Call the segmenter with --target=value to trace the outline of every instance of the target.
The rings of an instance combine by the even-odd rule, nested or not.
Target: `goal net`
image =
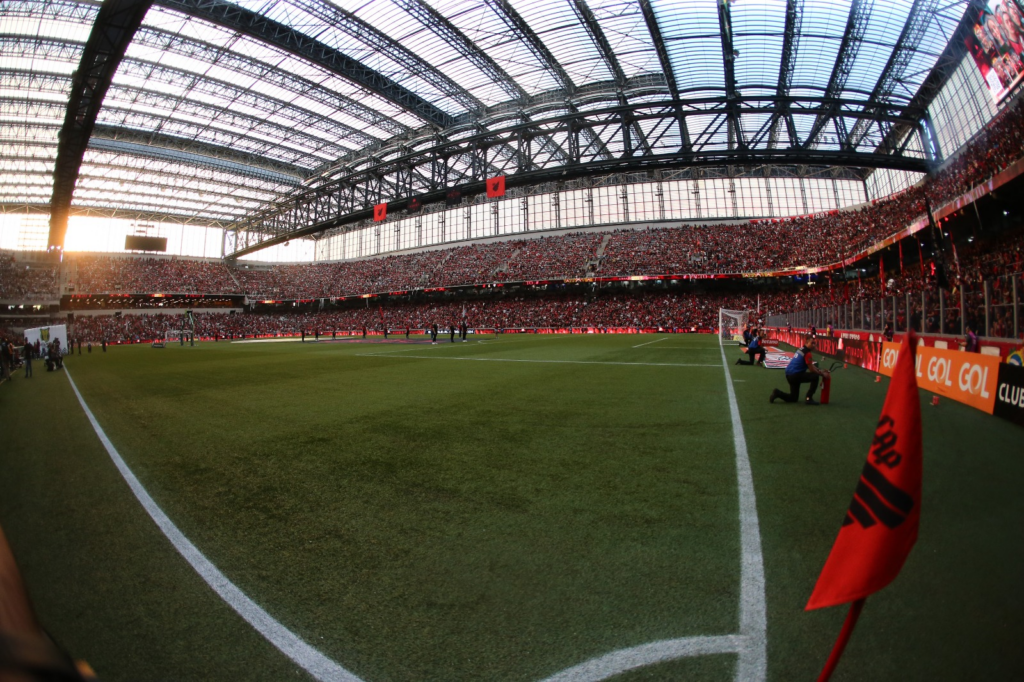
[[[719,316],[719,333],[723,341],[743,341],[742,333],[749,321],[749,311],[743,311],[720,309]]]

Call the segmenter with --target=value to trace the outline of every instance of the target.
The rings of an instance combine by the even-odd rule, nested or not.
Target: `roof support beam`
[[[743,149],[746,145],[740,122],[734,65],[738,52],[735,48],[732,35],[730,0],[717,0],[722,49],[727,106],[728,128],[728,143],[730,149],[738,148]]]
[[[522,105],[528,104],[530,100],[529,94],[490,56],[442,14],[435,9],[425,0],[394,0],[397,5],[406,11],[439,36],[502,89],[512,100]],[[548,137],[544,137],[544,141],[550,151],[564,160],[568,160],[568,153]],[[519,159],[521,169],[523,166],[523,159]]]
[[[476,169],[481,159],[480,150],[517,145],[522,155],[538,154],[527,141],[541,135],[567,136],[574,148],[572,164],[550,165],[542,157],[509,180],[516,186],[589,177],[595,173],[634,173],[671,168],[763,164],[869,167],[884,167],[921,172],[928,167],[925,155],[918,149],[896,149],[890,154],[796,148],[778,149],[723,149],[713,142],[724,134],[729,102],[723,97],[691,100],[695,108],[683,113],[704,129],[694,138],[696,151],[686,154],[664,146],[650,155],[608,158],[580,143],[580,130],[599,129],[621,131],[623,121],[631,117],[656,129],[671,126],[676,114],[669,102],[656,105],[631,103],[625,112],[622,105],[611,102],[604,108],[557,114],[542,120],[513,123],[450,141],[437,134],[434,145],[405,150],[399,148],[369,159],[327,182],[291,196],[288,201],[251,214],[232,227],[245,244],[233,255],[370,218],[374,202],[391,201],[396,212],[403,208],[405,198],[416,194],[426,203],[443,201],[448,187],[458,186],[465,196],[484,192],[484,179]],[[832,113],[855,120],[864,116],[863,100],[799,100],[801,113],[814,116]],[[748,101],[739,99],[740,114],[769,118],[779,112],[779,103],[767,105],[755,95]],[[917,125],[888,112],[885,120],[892,124]]]
[[[513,8],[509,0],[484,0],[506,25],[514,36],[527,47],[534,56],[551,74],[564,90],[567,103],[576,92],[577,88],[568,74],[521,15]],[[603,140],[588,127],[580,131],[588,140],[589,145],[598,147],[606,158],[613,158]]]
[[[210,22],[252,37],[307,60],[352,82],[418,116],[427,122],[442,129],[455,125],[455,118],[387,76],[336,50],[287,26],[252,11],[221,0],[159,0],[160,5]]]
[[[960,22],[929,75],[906,107],[902,109],[901,118],[908,119],[919,118],[927,112],[929,106],[959,66],[962,59],[967,53],[965,39],[973,30],[974,22],[979,13],[987,7],[987,0],[970,0]],[[888,132],[877,149],[881,153],[890,153],[898,147],[903,138],[911,133],[913,126],[896,123],[888,128]],[[947,157],[951,150],[946,150]]]
[[[112,126],[96,125],[89,147],[109,151],[113,151],[209,167],[218,170],[257,177],[296,187],[311,174],[308,170],[300,167],[215,145],[155,132],[144,132]]]
[[[395,135],[408,134],[410,128],[390,118],[383,113],[314,81],[278,69],[268,68],[267,64],[242,53],[232,52],[226,48],[173,33],[146,26],[137,33],[134,43],[191,59],[214,62],[226,70],[248,77],[257,78],[268,84],[294,94],[301,95],[327,107],[344,111],[360,121]]]
[[[489,55],[467,36],[445,16],[435,9],[425,0],[394,0],[395,4],[407,12],[443,39],[454,49],[483,73],[512,99],[524,103],[529,100],[529,96],[509,74]]]
[[[780,63],[780,68],[776,96],[781,99],[787,97],[791,87],[802,23],[804,0],[787,0],[784,39]],[[785,124],[788,135],[790,147],[796,147],[800,143],[793,118],[787,104],[781,114],[773,119],[770,130],[768,145],[770,149],[776,148],[780,126]]]
[[[86,149],[106,93],[129,44],[152,4],[152,0],[107,0],[100,8],[73,78],[69,101],[59,139],[55,166],[48,245],[62,249],[75,185]]]
[[[295,5],[332,28],[368,46],[429,84],[446,98],[457,102],[468,111],[474,114],[482,113],[484,109],[483,103],[462,86],[423,58],[371,24],[361,19],[354,14],[326,0],[291,0],[291,4]]]
[[[940,4],[940,0],[915,0],[896,45],[869,99],[867,111],[876,111],[879,104],[890,102],[897,89],[901,85],[905,72],[922,41],[933,16]],[[871,125],[869,121],[862,119],[854,126],[850,136],[850,145],[854,148],[859,146],[870,131]],[[907,89],[905,97],[910,98],[914,95]],[[883,131],[882,138],[888,131]]]
[[[644,19],[656,50],[662,70],[667,82],[674,105],[682,144],[681,152],[688,153],[692,152],[692,144],[689,132],[680,102],[680,95],[672,64],[656,16],[649,0],[639,0]]]
[[[585,27],[598,50],[613,76],[616,83],[618,98],[621,104],[628,104],[624,90],[627,83],[627,78],[610,43],[599,22],[585,0],[573,0],[573,7],[577,16]],[[629,129],[643,147],[646,153],[650,152],[651,147],[641,127],[635,122],[624,121],[624,132],[627,125]],[[632,154],[632,146],[631,141],[627,140],[626,148],[628,154]]]
[[[874,0],[853,0],[843,38],[829,82],[824,95],[824,99],[838,99],[842,94],[865,35],[869,16]],[[848,132],[842,119],[834,109],[828,113],[817,117],[807,138],[804,142],[804,147],[809,148],[816,144],[818,138],[829,121],[834,121],[840,146],[847,145]]]

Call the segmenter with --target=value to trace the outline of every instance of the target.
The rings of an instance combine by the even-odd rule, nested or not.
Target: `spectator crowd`
[[[756,273],[839,262],[894,234],[933,209],[993,176],[1024,156],[1024,108],[1008,106],[947,165],[921,185],[858,208],[793,218],[751,221],[747,223],[574,233],[484,243],[343,262],[267,266],[181,258],[69,254],[62,266],[20,261],[16,253],[0,252],[0,299],[26,300],[59,296],[62,283],[76,293],[138,293],[245,294],[256,300],[317,299],[496,282],[567,279],[594,276]],[[1024,237],[1019,232],[996,242],[979,241],[957,254],[951,249],[929,262],[948,280],[947,304],[941,310],[927,301],[938,300],[938,276],[931,272],[894,272],[876,282],[819,285],[784,294],[763,294],[761,305],[778,310],[808,309],[861,299],[914,296],[910,310],[892,312],[894,323],[925,319],[928,330],[955,329],[963,316],[977,325],[987,283],[990,306],[987,333],[1002,337],[1012,328],[1012,278],[1021,272]],[[644,293],[631,295],[559,295],[542,298],[504,298],[466,304],[469,324],[479,327],[640,327],[703,328],[714,326],[719,307],[750,307],[749,296]],[[462,319],[461,303],[397,304],[380,309],[355,309],[317,314],[261,315],[200,314],[197,334],[222,337],[295,333],[300,328],[347,329],[424,327],[456,323]],[[76,323],[84,339],[119,341],[156,338],[181,325],[173,315],[81,316]]]

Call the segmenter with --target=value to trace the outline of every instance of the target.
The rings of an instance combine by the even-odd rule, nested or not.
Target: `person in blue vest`
[[[735,364],[742,364],[746,365],[763,364],[765,359],[766,351],[762,343],[761,330],[754,328],[750,333],[750,339],[747,345],[746,353],[747,355],[747,362],[742,358],[738,358]]]
[[[789,363],[785,371],[786,379],[790,388],[789,394],[774,388],[769,400],[773,404],[777,398],[790,403],[798,401],[800,386],[804,383],[810,384],[805,400],[806,405],[818,405],[813,396],[817,389],[820,378],[830,376],[829,372],[817,368],[813,362],[812,354],[815,344],[815,337],[811,336],[796,353]]]

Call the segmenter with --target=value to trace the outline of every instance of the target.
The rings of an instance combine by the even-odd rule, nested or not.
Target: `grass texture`
[[[364,680],[535,680],[612,650],[666,638],[734,633],[738,628],[739,554],[735,460],[720,349],[713,336],[632,336],[542,337],[528,335],[452,344],[313,343],[203,344],[195,348],[120,347],[68,359],[66,364],[98,420],[136,475],[174,522],[226,576],[288,628]],[[92,431],[63,374],[40,372],[1,387],[0,515],[45,626],[70,652],[90,662],[104,680],[275,680],[308,678],[229,609],[181,559],[134,499]],[[925,406],[925,485],[921,537],[899,580],[869,601],[836,679],[994,680],[1024,677],[1020,531],[1021,429],[945,400],[939,407]],[[836,374],[830,406],[768,405],[768,392],[785,383],[780,371],[730,366],[750,450],[765,554],[770,680],[813,679],[843,621],[843,608],[807,613],[802,610],[833,542],[867,451],[888,383],[854,368]],[[731,680],[735,656],[711,656],[658,665],[619,676],[617,680]]]

